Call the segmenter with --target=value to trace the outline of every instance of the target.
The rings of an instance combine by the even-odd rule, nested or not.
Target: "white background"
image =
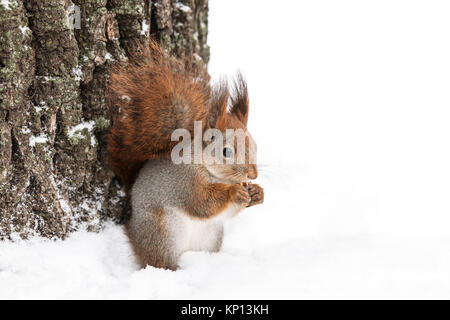
[[[210,43],[212,55],[210,69],[213,75],[227,73],[238,68],[248,77],[251,96],[250,128],[258,143],[260,162],[270,165],[277,178],[290,179],[297,195],[298,208],[303,210],[295,213],[316,221],[302,221],[315,233],[349,234],[384,233],[400,235],[449,234],[450,218],[450,34],[449,3],[444,1],[246,1],[211,1]],[[314,201],[306,196],[314,190],[317,196],[324,195],[324,199]],[[286,172],[277,171],[280,164],[285,164]]]
[[[140,271],[135,264],[121,227],[110,225],[99,234],[78,232],[62,243],[38,239],[28,242],[0,243],[0,297],[5,298],[241,298],[266,299],[289,298],[450,298],[450,18],[450,4],[446,1],[320,1],[210,0],[210,39],[211,51],[210,71],[215,78],[241,70],[248,79],[251,101],[249,128],[257,143],[260,163],[260,183],[266,190],[266,202],[243,213],[228,224],[222,252],[215,254],[189,252],[181,257],[181,270],[174,272],[149,268]]]

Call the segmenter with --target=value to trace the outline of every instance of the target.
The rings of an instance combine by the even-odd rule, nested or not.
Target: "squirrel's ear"
[[[231,113],[233,114],[246,126],[248,121],[249,103],[247,83],[241,73],[238,74],[234,83],[234,88],[233,96],[231,100]]]
[[[208,124],[210,128],[216,128],[222,131],[225,130],[226,125],[226,121],[227,109],[229,97],[229,91],[227,83],[225,81],[221,81],[217,87],[213,90],[211,102],[211,107],[208,120]]]

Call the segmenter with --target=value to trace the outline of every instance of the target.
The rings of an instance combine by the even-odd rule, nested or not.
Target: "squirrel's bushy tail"
[[[204,128],[208,125],[208,115],[211,114],[212,104],[224,104],[220,109],[226,108],[228,97],[228,89],[223,90],[218,94],[212,91],[205,68],[167,55],[156,42],[151,42],[150,46],[139,46],[137,51],[128,61],[114,69],[111,76],[110,95],[110,106],[118,110],[118,114],[110,131],[108,143],[109,164],[125,186],[128,191],[134,182],[135,176],[146,160],[162,157],[170,156],[171,149],[176,142],[171,142],[171,133],[178,128],[185,128],[192,132],[194,121],[202,121]]]

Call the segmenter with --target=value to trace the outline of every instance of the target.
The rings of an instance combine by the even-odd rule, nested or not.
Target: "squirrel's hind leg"
[[[148,219],[138,221],[137,217],[132,215],[131,219],[126,225],[125,229],[132,247],[138,264],[143,268],[144,268],[148,265],[158,268],[162,268],[172,270],[176,270],[178,266],[177,263],[178,257],[174,251],[173,245],[170,240],[171,238],[168,233],[166,219],[168,214],[163,210],[153,210],[152,214],[148,216]]]

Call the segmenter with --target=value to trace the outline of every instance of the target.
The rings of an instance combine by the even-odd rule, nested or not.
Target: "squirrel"
[[[130,200],[131,216],[125,224],[125,230],[138,264],[143,268],[148,265],[158,268],[177,270],[179,256],[186,251],[219,251],[222,245],[224,221],[246,208],[264,202],[263,188],[248,181],[258,178],[257,164],[250,163],[248,155],[249,145],[257,147],[247,130],[249,103],[247,85],[241,74],[236,78],[233,95],[224,81],[213,87],[205,67],[188,59],[177,58],[167,53],[153,40],[148,46],[141,45],[131,58],[113,69],[110,80],[111,108],[120,109],[110,130],[107,143],[107,150],[110,166],[122,183]],[[176,164],[170,160],[171,150],[178,143],[171,140],[172,132],[177,129],[185,129],[194,134],[194,121],[200,121],[203,130],[214,129],[224,132],[228,129],[242,129],[247,135],[246,161],[240,164],[205,164]],[[218,160],[235,159],[238,153],[236,147],[224,140],[223,151],[214,155]],[[206,157],[204,147],[201,156]]]

